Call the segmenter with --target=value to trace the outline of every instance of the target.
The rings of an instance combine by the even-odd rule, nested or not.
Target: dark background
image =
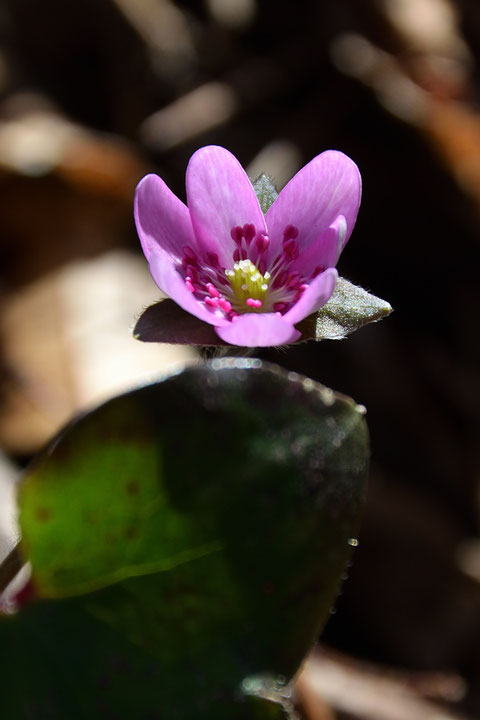
[[[140,252],[131,217],[132,197],[136,183],[147,171],[156,170],[183,200],[185,166],[196,147],[212,143],[226,146],[253,174],[263,170],[276,175],[279,186],[315,155],[328,148],[340,149],[358,162],[364,181],[363,202],[356,228],[338,267],[341,274],[389,301],[396,312],[381,324],[371,325],[345,341],[313,343],[261,354],[350,395],[367,407],[372,444],[371,485],[353,565],[321,643],[336,650],[339,665],[355,658],[376,677],[393,667],[396,678],[433,703],[452,704],[450,711],[480,718],[480,604],[478,344],[480,205],[480,125],[479,92],[480,7],[475,0],[330,0],[305,2],[234,0],[196,2],[161,0],[4,0],[0,8],[0,151],[1,347],[0,444],[7,459],[21,466],[73,412],[102,396],[100,377],[72,341],[81,316],[82,348],[101,341],[112,369],[123,355],[121,382],[135,381],[147,347],[137,344],[134,356],[117,348],[117,335],[130,339],[128,330],[148,293],[156,294]],[[308,718],[401,717],[343,709],[330,699],[330,709],[318,700]],[[79,288],[65,301],[65,287],[74,275]],[[95,392],[90,392],[89,372],[96,374]],[[174,356],[157,355],[159,364],[168,364]],[[76,305],[92,292],[90,307]],[[434,688],[418,679],[440,678]],[[157,366],[154,358],[143,370],[147,373]]]

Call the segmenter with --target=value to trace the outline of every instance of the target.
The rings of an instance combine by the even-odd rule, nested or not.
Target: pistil
[[[270,273],[266,272],[262,274],[251,260],[247,259],[234,263],[233,269],[226,269],[225,274],[230,284],[233,294],[233,306],[240,310],[257,310],[262,308],[263,302],[269,286]]]

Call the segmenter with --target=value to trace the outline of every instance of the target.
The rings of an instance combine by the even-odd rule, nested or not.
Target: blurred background
[[[264,170],[275,177],[279,188],[304,164],[326,148],[340,149],[357,161],[364,179],[363,203],[355,232],[340,262],[339,273],[389,301],[396,310],[385,322],[367,327],[344,342],[312,343],[260,354],[348,394],[367,407],[372,443],[371,482],[354,562],[318,647],[297,681],[299,702],[306,720],[418,720],[480,718],[480,550],[479,393],[480,89],[480,6],[477,0],[334,0],[296,2],[258,0],[3,0],[0,6],[0,364],[0,553],[4,555],[15,533],[12,487],[23,465],[77,411],[165,370],[174,362],[197,362],[194,349],[134,342],[130,330],[141,309],[159,297],[139,248],[132,220],[132,197],[136,183],[147,172],[156,170],[183,200],[184,174],[189,157],[201,144],[220,143],[236,154],[252,178]]]

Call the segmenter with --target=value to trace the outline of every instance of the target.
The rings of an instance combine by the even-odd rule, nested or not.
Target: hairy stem
[[[200,346],[200,355],[203,361],[205,361],[227,357],[250,357],[254,352],[255,348],[246,348],[238,346]]]

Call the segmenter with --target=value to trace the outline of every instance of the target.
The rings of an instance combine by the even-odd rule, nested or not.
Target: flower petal
[[[294,342],[300,337],[300,333],[288,322],[282,316],[272,313],[248,313],[238,316],[234,322],[230,322],[227,326],[215,328],[218,336],[229,344],[247,347],[265,347],[283,345]]]
[[[315,311],[324,306],[334,292],[338,274],[335,268],[330,268],[315,278],[309,285],[295,305],[283,316],[284,320],[294,325]]]
[[[170,190],[160,177],[150,173],[142,179],[136,189],[134,205],[134,213],[137,230],[145,257],[149,260],[153,250],[159,248],[178,259],[182,257],[184,246],[196,246],[195,239],[188,209]]]
[[[205,305],[198,301],[185,285],[185,281],[177,271],[171,257],[167,253],[157,250],[150,255],[149,267],[152,277],[159,288],[182,308],[193,315],[207,323],[216,326],[229,325],[231,321],[228,321],[220,310],[208,310]]]
[[[298,229],[297,241],[301,251],[319,238],[336,219],[340,214],[345,217],[347,228],[344,245],[348,239],[353,229],[358,212],[361,196],[361,177],[357,166],[349,157],[338,151],[329,150],[319,155],[298,172],[283,189],[266,214],[266,220],[272,244],[281,242],[285,228],[292,225]]]
[[[319,238],[313,242],[301,252],[298,258],[292,266],[292,270],[299,272],[306,277],[310,277],[317,266],[323,266],[324,268],[335,267],[345,243],[347,228],[345,217],[340,214],[336,219]]]
[[[232,267],[232,254],[236,246],[230,234],[232,228],[252,223],[258,232],[266,233],[265,220],[251,183],[242,167],[236,158],[224,148],[216,146],[208,146],[198,150],[191,158],[186,172],[186,186],[188,206],[194,231],[197,239],[198,245],[203,251],[216,253],[223,267]]]

